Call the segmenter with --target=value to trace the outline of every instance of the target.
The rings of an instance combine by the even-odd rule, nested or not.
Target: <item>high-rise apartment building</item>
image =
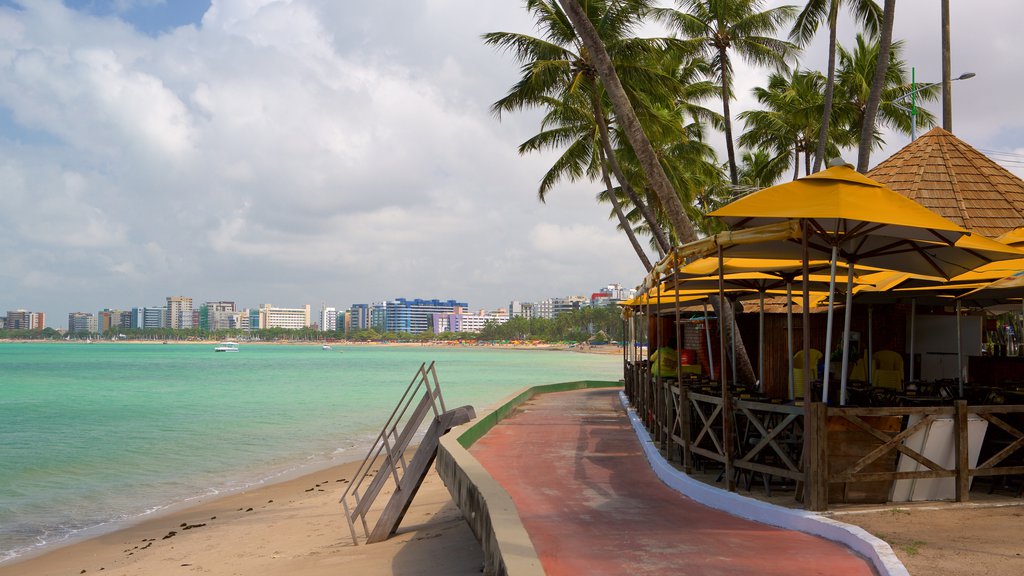
[[[502,324],[507,323],[510,317],[506,311],[488,312],[481,311],[475,314],[457,313],[433,315],[433,331],[438,334],[444,332],[478,333],[489,323]]]
[[[92,313],[76,312],[69,313],[68,324],[68,332],[71,334],[92,334],[97,333],[97,319]]]
[[[142,329],[153,329],[165,327],[167,312],[165,307],[134,307],[130,313],[130,321],[129,328]]]
[[[336,308],[332,307],[326,307],[322,306],[320,313],[319,329],[322,331],[336,331],[338,327],[338,313]]]
[[[295,329],[308,328],[310,325],[311,307],[308,303],[302,308],[276,308],[269,304],[262,304],[258,311],[260,328],[278,328]]]
[[[105,309],[98,312],[96,317],[97,325],[97,332],[101,334],[105,334],[123,329],[131,328],[133,315],[132,311],[126,311],[109,309]]]
[[[170,296],[166,298],[167,303],[165,323],[165,326],[174,329],[193,328],[192,298],[180,296]]]
[[[435,299],[431,300],[399,298],[386,303],[385,324],[387,332],[407,332],[413,334],[418,334],[433,328],[433,315],[438,314],[458,314],[468,307],[467,303],[451,300],[443,301]]]
[[[347,317],[346,333],[361,330],[367,330],[370,326],[370,307],[366,304],[353,304],[349,309]]]
[[[12,311],[8,311],[2,327],[8,330],[42,330],[45,326],[45,313],[39,312],[33,312],[22,309]]]
[[[387,304],[384,302],[372,303],[369,310],[370,316],[370,328],[377,330],[383,331],[387,330]]]
[[[200,321],[199,326],[206,330],[213,331],[226,330],[232,328],[232,320],[236,315],[235,303],[227,301],[219,301],[215,302],[208,302],[200,307],[199,316]]]

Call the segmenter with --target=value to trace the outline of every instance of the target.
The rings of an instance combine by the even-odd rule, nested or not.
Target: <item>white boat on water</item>
[[[332,349],[331,345],[327,344],[323,344],[322,347],[323,350],[332,350]]]
[[[238,344],[234,342],[223,342],[214,348],[214,352],[238,352]]]

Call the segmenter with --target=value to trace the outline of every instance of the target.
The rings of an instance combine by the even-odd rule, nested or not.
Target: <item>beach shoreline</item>
[[[435,348],[448,349],[484,348],[489,349],[546,351],[557,351],[600,354],[622,354],[622,347],[615,344],[595,344],[582,343],[576,344],[515,342],[511,343],[471,342],[462,343],[446,341],[430,342],[366,342],[328,339],[321,341],[239,341],[242,346],[321,346],[325,344],[342,348],[353,347]],[[144,345],[198,345],[215,346],[223,342],[219,340],[192,340],[172,341],[128,339],[124,340],[0,340],[0,344],[6,343],[29,344],[37,343],[79,345],[98,345],[121,344]]]
[[[50,548],[0,564],[0,576],[44,576],[60,574],[87,574],[101,572],[106,575],[161,574],[184,568],[214,574],[275,574],[334,575],[342,571],[361,574],[392,574],[400,564],[402,574],[479,574],[483,552],[439,477],[431,469],[394,538],[378,544],[353,546],[339,498],[361,462],[349,462],[225,495],[206,497],[147,516],[123,528]],[[376,501],[375,509],[383,507],[389,490]]]

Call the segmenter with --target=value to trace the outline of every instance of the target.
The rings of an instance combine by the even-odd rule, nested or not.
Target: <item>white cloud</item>
[[[0,10],[0,126],[15,125],[13,133],[0,132],[0,242],[11,255],[11,268],[0,273],[0,306],[46,310],[55,324],[69,311],[152,304],[175,292],[201,299],[232,299],[249,306],[268,301],[292,305],[323,302],[339,306],[398,296],[459,298],[476,307],[590,291],[608,282],[636,283],[643,272],[629,244],[593,199],[597,187],[587,184],[558,187],[543,206],[536,201],[536,187],[552,156],[519,157],[514,149],[539,127],[536,114],[514,114],[496,122],[488,108],[517,80],[518,64],[481,43],[480,34],[494,30],[534,31],[520,2],[478,4],[467,0],[388,0],[357,4],[327,0],[216,0],[200,22],[151,37],[114,18],[72,12],[57,0],[39,0]],[[1020,65],[1009,51],[1015,31],[954,2],[954,68],[975,70],[979,78],[956,84],[956,132],[979,148],[1018,149],[1021,128],[1011,108]],[[898,5],[897,36],[906,35],[908,61],[918,66],[919,79],[937,77],[938,17],[927,0],[908,0]],[[1002,0],[1000,22],[1012,22],[1024,7]],[[160,0],[122,0],[114,12],[126,13]],[[761,82],[762,74],[743,71],[742,90]]]

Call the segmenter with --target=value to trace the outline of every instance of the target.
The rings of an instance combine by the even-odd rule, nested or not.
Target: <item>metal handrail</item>
[[[428,413],[432,412],[435,419],[446,411],[433,361],[428,366],[425,362],[421,365],[360,465],[353,479],[340,498],[354,544],[358,545],[359,536],[356,521],[362,526],[362,534],[365,539],[369,536],[367,516],[374,501],[390,477],[398,488],[406,469],[405,453],[413,438],[422,425]],[[416,407],[409,412],[415,402]],[[379,464],[375,472],[374,467]]]

